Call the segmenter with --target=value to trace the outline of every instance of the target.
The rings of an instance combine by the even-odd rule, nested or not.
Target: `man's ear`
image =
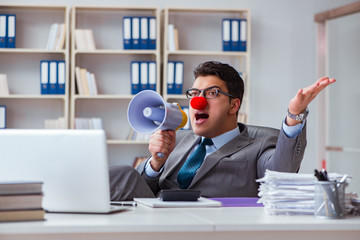
[[[239,110],[241,106],[241,102],[239,98],[235,98],[231,100],[230,105],[231,103],[230,107],[229,112],[231,114],[236,114]]]

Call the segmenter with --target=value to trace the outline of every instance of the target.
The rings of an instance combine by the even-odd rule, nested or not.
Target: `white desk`
[[[0,240],[15,239],[34,239],[38,240],[47,239],[84,239],[88,240],[97,239],[105,240],[112,239],[122,239],[191,240],[195,239],[199,240],[248,239],[289,239],[293,240],[316,239],[335,240],[360,239],[360,217],[350,217],[338,220],[327,220],[317,219],[312,216],[274,216],[266,215],[261,207],[214,208],[182,209],[155,209],[140,205],[132,210],[111,214],[46,214],[46,221],[6,223],[0,223]]]

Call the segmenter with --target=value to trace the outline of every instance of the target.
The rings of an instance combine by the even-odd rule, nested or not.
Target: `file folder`
[[[140,18],[138,17],[132,17],[132,49],[140,49]]]
[[[6,48],[7,41],[6,36],[7,38],[7,16],[3,14],[1,14],[0,17],[0,48]]]
[[[40,76],[41,90],[41,94],[49,94],[49,85],[48,87],[49,81],[49,62],[44,60],[43,59],[40,63]]]
[[[240,34],[239,41],[240,39],[239,50],[240,51],[246,51],[247,49],[247,20],[245,19],[240,19],[240,25],[239,23],[240,28],[239,32]]]
[[[139,73],[140,69],[139,62],[135,61],[132,61],[131,64],[131,94],[136,94],[138,93],[140,88],[139,87]]]
[[[149,78],[149,89],[155,91],[156,91],[156,63],[155,61],[151,61],[147,64],[149,64],[148,68],[149,72],[148,76]]]
[[[239,38],[239,20],[237,19],[232,19],[231,22],[231,43],[230,47],[231,51],[239,51],[239,43],[240,45]]]
[[[148,76],[148,62],[140,62],[140,91],[145,90],[149,89],[148,88],[148,81],[149,83]]]
[[[131,17],[124,17],[123,20],[123,48],[126,49],[132,49],[131,42],[132,42],[131,35],[131,21],[132,23]]]
[[[175,62],[171,61],[169,61],[167,65],[167,93],[170,94],[174,94],[175,92],[174,88],[175,68]]]
[[[11,14],[7,16],[7,48],[15,48],[16,32],[16,15],[11,15]]]
[[[149,45],[149,49],[156,49],[156,18],[154,17],[149,17]]]
[[[140,20],[140,28],[141,32],[140,37],[140,48],[143,49],[148,49],[149,36],[149,32],[148,19],[147,17],[141,17]]]
[[[222,26],[222,37],[223,47],[223,51],[229,51],[231,50],[230,46],[231,34],[231,24],[230,19],[223,19]]]
[[[4,105],[0,105],[0,129],[5,129],[6,127],[6,106]]]
[[[51,94],[56,94],[57,78],[57,61],[50,61],[49,64],[49,86],[48,93]]]
[[[183,82],[184,64],[182,61],[177,61],[175,67],[175,82],[174,93],[177,94],[182,94]]]
[[[59,94],[65,94],[65,86],[66,76],[65,61],[58,61],[57,70],[57,80],[58,78],[57,86],[56,90],[57,89],[56,93]]]

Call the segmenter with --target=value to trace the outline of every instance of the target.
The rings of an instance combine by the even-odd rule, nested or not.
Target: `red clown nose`
[[[197,110],[202,110],[207,106],[207,102],[205,98],[203,97],[195,97],[191,99],[190,103],[191,107]]]

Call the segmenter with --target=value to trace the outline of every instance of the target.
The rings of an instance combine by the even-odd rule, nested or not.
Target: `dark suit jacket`
[[[188,189],[196,189],[201,190],[201,195],[205,197],[257,197],[259,184],[254,180],[263,177],[266,169],[287,172],[295,172],[299,170],[306,145],[306,124],[302,132],[295,138],[288,138],[282,128],[278,137],[274,136],[268,137],[262,137],[254,139],[249,137],[246,125],[239,123],[240,134],[216,151],[207,156]],[[149,178],[146,174],[144,170],[145,163],[141,164],[137,169],[152,190],[156,194],[162,189],[179,189],[177,182],[177,174],[191,151],[198,142],[200,137],[191,131],[176,131],[176,146],[164,165],[163,172],[156,178]]]

